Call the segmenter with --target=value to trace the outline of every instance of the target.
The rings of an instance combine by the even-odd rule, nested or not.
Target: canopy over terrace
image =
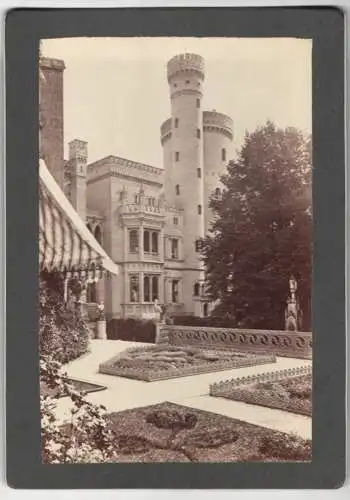
[[[39,215],[39,239],[40,269],[51,271],[56,270],[72,276],[78,275],[90,281],[98,279],[104,270],[108,271],[113,274],[118,274],[118,267],[109,257],[91,233],[79,215],[74,209],[49,171],[44,161],[40,159],[39,168],[39,188],[40,192]]]

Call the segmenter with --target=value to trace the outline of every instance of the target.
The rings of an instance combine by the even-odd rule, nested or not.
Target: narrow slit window
[[[200,129],[197,129],[197,138],[200,138],[201,137],[201,133]]]
[[[198,214],[201,215],[202,213],[202,205],[198,205]]]
[[[175,189],[176,195],[180,195],[180,187],[178,183],[175,187]]]
[[[200,178],[202,177],[201,170],[201,168],[197,168],[197,177]]]
[[[177,152],[175,152],[175,161],[178,162],[180,158],[180,154],[177,150]]]
[[[222,161],[226,161],[226,149],[224,148],[222,148]]]

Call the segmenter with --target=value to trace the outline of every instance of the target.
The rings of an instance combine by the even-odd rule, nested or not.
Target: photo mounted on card
[[[19,292],[26,304],[20,316],[14,302],[8,303],[8,481],[18,487],[62,487],[243,488],[335,488],[344,481],[345,355],[344,229],[343,14],[335,9],[203,9],[84,10],[13,10],[7,18],[8,158],[8,210],[15,220],[26,212],[33,222],[13,226],[9,239],[9,301],[13,284],[27,277],[26,289]],[[20,459],[34,470],[24,474],[14,459],[25,443],[19,425],[32,429],[28,451]],[[21,415],[21,387],[26,384],[30,416]],[[27,349],[20,349],[21,373],[12,374],[23,336]],[[14,234],[26,238],[27,246],[13,250]],[[11,133],[21,124],[23,148]],[[278,463],[279,477],[268,472]],[[24,61],[22,69],[15,65],[18,58]],[[19,178],[24,190],[16,190]],[[91,472],[81,475],[82,466]]]

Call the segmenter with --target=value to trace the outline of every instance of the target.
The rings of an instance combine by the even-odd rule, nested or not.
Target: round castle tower
[[[195,283],[204,279],[204,270],[196,240],[203,237],[209,228],[212,215],[208,205],[210,196],[220,184],[219,179],[231,157],[232,129],[232,120],[227,116],[220,113],[202,111],[203,84],[205,76],[204,58],[196,54],[186,53],[175,56],[168,62],[167,71],[171,102],[171,117],[161,125],[161,139],[165,172],[164,183],[165,196],[168,202],[183,211],[183,253],[184,257],[183,278],[183,294],[184,304],[193,302],[193,291]]]

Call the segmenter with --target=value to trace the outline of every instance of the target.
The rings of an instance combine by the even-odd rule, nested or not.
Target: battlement
[[[228,136],[232,141],[233,135],[233,120],[227,115],[214,111],[203,111],[203,125],[204,131],[209,131],[214,130],[222,133]]]
[[[65,69],[65,64],[63,60],[56,59],[52,58],[40,57],[39,65],[41,69],[52,69],[62,71]]]
[[[205,63],[203,58],[199,55],[191,53],[186,53],[177,55],[170,59],[167,65],[167,69],[168,81],[173,77],[180,72],[187,71],[193,71],[197,73],[204,79],[205,73]]]
[[[88,156],[88,142],[77,139],[73,139],[75,140],[70,141],[68,145],[69,147],[69,160],[76,159],[87,160]]]

